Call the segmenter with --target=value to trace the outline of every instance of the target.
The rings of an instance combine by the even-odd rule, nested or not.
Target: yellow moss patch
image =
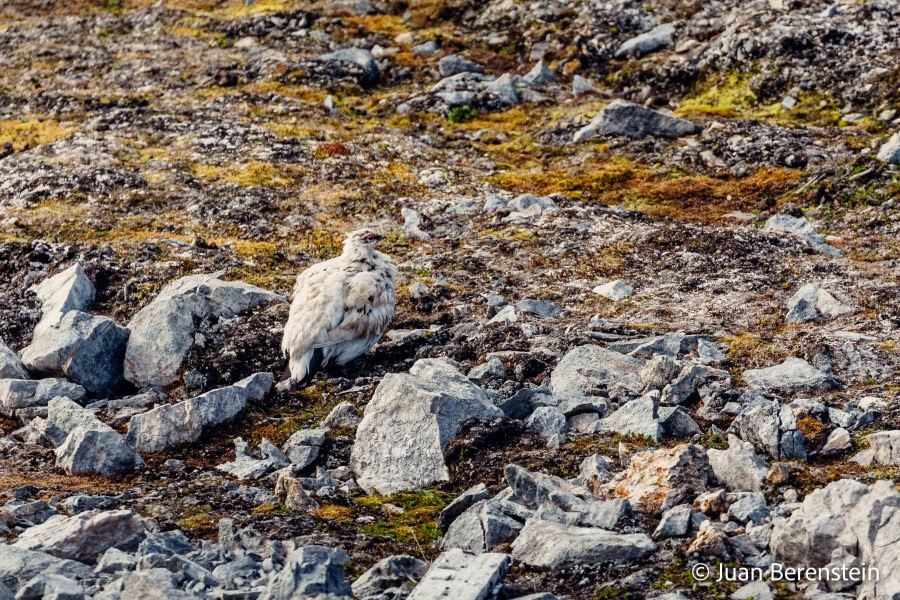
[[[312,511],[312,514],[324,519],[334,520],[344,522],[352,521],[353,515],[353,509],[350,507],[338,505],[327,505]]]
[[[250,161],[241,165],[223,167],[208,165],[194,165],[193,170],[194,174],[201,178],[251,187],[286,187],[297,183],[302,177],[300,170],[292,167],[279,166],[259,161]]]
[[[380,15],[352,16],[343,17],[343,21],[348,24],[361,27],[371,32],[388,36],[392,38],[408,30],[401,15],[392,15],[382,14]]]
[[[658,217],[662,216],[697,222],[711,222],[729,211],[749,209],[762,200],[768,200],[774,205],[777,198],[789,191],[802,173],[783,169],[763,168],[744,178],[718,178],[701,175],[676,175],[655,171],[620,157],[604,157],[601,152],[599,157],[580,165],[571,164],[571,159],[566,157],[541,162],[539,166],[512,170],[489,177],[489,183],[517,193],[529,193],[540,195],[559,193],[574,199],[598,202],[609,205],[621,204],[630,209]]]
[[[20,151],[44,144],[52,143],[67,137],[71,134],[71,129],[60,126],[57,122],[49,120],[0,120],[0,148],[9,142],[15,151]]]
[[[606,192],[619,188],[633,178],[636,170],[628,159],[614,158],[586,169],[548,170],[539,169],[498,174],[489,178],[490,183],[518,193],[530,193],[541,195],[560,193],[571,197],[585,199],[598,199]]]
[[[768,104],[761,104],[750,88],[752,74],[735,72],[723,77],[717,74],[698,85],[700,91],[684,100],[675,113],[682,117],[703,116],[733,118],[756,119],[789,124],[793,122],[822,125],[836,125],[840,120],[840,111],[835,101],[831,98],[818,93],[802,93],[792,109],[784,109],[779,102]]]
[[[286,11],[299,8],[299,3],[295,0],[257,0],[249,5],[243,0],[228,0],[217,8],[214,12],[220,16],[227,18],[236,18],[253,14],[261,13]]]
[[[213,514],[211,505],[207,504],[193,507],[191,507],[185,510],[184,517],[176,522],[179,528],[188,533],[199,536],[208,535],[217,531],[218,525],[218,518]]]
[[[736,337],[724,339],[731,342],[727,357],[732,362],[737,364],[740,368],[745,369],[767,367],[782,361],[787,357],[787,353],[782,349],[751,334],[745,333]]]

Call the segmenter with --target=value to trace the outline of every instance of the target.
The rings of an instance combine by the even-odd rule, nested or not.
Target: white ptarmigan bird
[[[370,348],[381,338],[393,318],[395,307],[395,284],[397,271],[389,256],[375,250],[376,244],[384,237],[369,229],[362,229],[348,233],[340,256],[309,267],[299,275],[293,291],[289,317],[282,342],[282,350],[289,362],[290,380],[286,383],[288,387],[304,385],[310,381],[318,369],[331,363],[344,364],[357,357]]]

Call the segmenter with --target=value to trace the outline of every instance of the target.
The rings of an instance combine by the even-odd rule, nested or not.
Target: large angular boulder
[[[640,105],[617,99],[607,106],[587,125],[576,132],[573,139],[576,143],[594,138],[599,135],[635,138],[642,138],[650,135],[675,138],[695,133],[696,127],[692,122],[674,116],[668,115]]]
[[[574,484],[558,477],[530,471],[518,465],[507,465],[504,474],[511,493],[508,499],[531,509],[548,510],[553,512],[555,518],[565,523],[612,529],[620,519],[630,513],[630,505],[627,500],[617,499],[606,501],[598,499],[588,488]]]
[[[59,514],[38,525],[25,530],[13,545],[17,548],[40,551],[61,558],[92,564],[107,550],[112,547],[124,550],[135,550],[147,533],[140,518],[129,510],[101,511],[91,510],[68,517]]]
[[[729,434],[727,450],[709,449],[707,453],[711,470],[716,480],[725,485],[727,489],[734,491],[747,490],[757,492],[761,490],[768,471],[768,464],[756,454],[751,443],[740,440],[736,435]]]
[[[31,287],[30,291],[34,292],[41,302],[42,312],[41,319],[35,328],[34,336],[38,337],[49,327],[58,323],[67,312],[74,311],[82,311],[88,308],[95,296],[95,287],[83,270],[80,264],[77,263]]]
[[[455,600],[486,600],[494,596],[495,591],[510,567],[510,555],[498,553],[484,553],[476,555],[468,554],[458,549],[452,549],[441,554],[406,600],[444,600],[448,598]]]
[[[900,430],[888,430],[874,433],[869,435],[865,438],[870,447],[860,452],[853,457],[852,461],[865,466],[876,465],[895,466],[900,464]]]
[[[833,377],[817,369],[801,358],[795,357],[789,357],[780,364],[765,368],[745,370],[742,374],[743,378],[750,386],[775,392],[788,393],[803,391],[812,393],[824,391],[837,387],[837,382]]]
[[[59,558],[45,552],[25,549],[11,545],[0,545],[0,584],[14,591],[41,573],[56,574],[72,578],[85,579],[92,576],[92,569],[87,565],[71,560]]]
[[[131,332],[125,355],[125,378],[137,386],[166,386],[176,382],[183,362],[194,343],[195,335],[200,324],[214,320],[231,318],[249,309],[278,300],[285,301],[281,295],[238,281],[222,281],[219,272],[211,275],[194,275],[181,278],[166,286],[153,301],[138,312],[127,326]]]
[[[664,432],[659,413],[660,392],[655,390],[626,403],[609,416],[599,421],[595,426],[593,430],[597,432],[602,432],[628,434],[645,436],[657,442],[662,436]]]
[[[51,378],[42,380],[8,379],[0,379],[0,414],[11,417],[16,415],[17,411],[46,406],[52,398],[59,397],[68,398],[77,402],[83,400],[86,395],[86,391],[82,386],[69,382],[64,379]]]
[[[63,376],[81,385],[90,392],[98,396],[108,395],[122,378],[125,350],[130,331],[119,326],[111,319],[78,311],[68,311],[57,323],[45,327],[40,335],[36,335],[31,345],[22,351],[22,361],[30,372],[44,376]]]
[[[609,390],[618,387],[635,394],[640,394],[644,386],[640,376],[641,371],[645,365],[646,361],[595,345],[583,345],[575,348],[566,353],[553,371],[550,381],[550,388],[554,395],[564,398],[591,396],[594,390],[603,389]]]
[[[470,507],[480,501],[490,499],[490,493],[487,487],[484,483],[479,483],[465,491],[442,510],[439,516],[437,524],[439,529],[445,529],[458,517]]]
[[[67,398],[61,397],[55,397],[48,404],[48,414],[43,432],[44,436],[55,446],[60,446],[69,434],[77,428],[105,432],[113,429],[98,419],[94,411],[88,409]]]
[[[461,424],[470,419],[490,420],[503,416],[502,411],[491,404],[482,390],[446,361],[437,359],[422,359],[415,363],[408,374],[388,374],[382,380],[365,410],[364,417],[357,430],[355,443],[352,449],[350,464],[360,486],[368,491],[377,490],[383,494],[449,480],[449,474],[442,454],[449,442],[454,439]]]
[[[122,363],[129,332],[108,318],[77,311],[69,311],[56,323],[46,328],[22,353],[23,364],[33,373],[46,376],[65,376],[70,380],[80,384],[96,395],[108,394],[122,378]]]
[[[158,452],[172,445],[191,442],[197,440],[205,428],[222,423],[235,417],[250,401],[264,398],[271,388],[274,381],[272,374],[264,372],[255,374],[231,386],[223,387],[175,404],[162,405],[144,413],[133,416],[130,420],[127,441],[140,452]]]
[[[28,374],[23,364],[18,356],[0,338],[0,379],[28,379]]]
[[[439,547],[443,550],[458,548],[473,554],[492,551],[501,545],[512,541],[522,528],[527,518],[532,515],[532,511],[516,503],[502,500],[489,499],[477,502],[452,522]]]
[[[406,555],[395,555],[381,560],[358,578],[352,585],[352,590],[355,597],[363,599],[381,597],[383,592],[391,588],[402,589],[409,584],[415,585],[427,573],[427,564],[419,559]]]
[[[56,466],[63,469],[67,474],[90,474],[94,473],[109,477],[133,471],[144,466],[143,460],[117,431],[102,431],[78,427],[69,433],[64,441],[56,450]]]
[[[284,568],[273,578],[264,593],[260,596],[260,600],[292,600],[298,598],[325,598],[348,597],[353,593],[341,567],[350,562],[350,556],[344,551],[316,545],[297,548],[288,556]]]
[[[868,577],[860,583],[856,597],[880,600],[891,600],[900,597],[900,494],[891,481],[879,481],[870,486],[850,479],[842,479],[813,492],[806,497],[801,506],[785,519],[776,521],[771,537],[770,548],[777,561],[786,565],[817,568],[856,564],[878,569],[878,577]]]
[[[759,398],[747,404],[734,420],[727,431],[752,444],[757,451],[777,460],[806,459],[807,455],[803,433],[797,429],[793,419],[783,419],[783,415],[788,416],[787,411],[776,401]]]
[[[374,57],[370,51],[362,48],[345,48],[320,56],[319,60],[326,62],[332,62],[337,61],[351,63],[360,67],[362,71],[362,77],[361,84],[366,85],[371,85],[377,82],[380,75],[380,69]]]
[[[527,522],[512,545],[512,553],[515,560],[530,566],[554,569],[566,568],[582,565],[592,565],[612,562],[620,564],[640,560],[656,551],[656,546],[646,534],[621,534],[603,529],[588,527],[580,527],[532,517]]]
[[[705,492],[709,473],[709,463],[705,449],[700,446],[691,444],[684,444],[671,448],[662,448],[643,451],[632,456],[628,467],[600,489],[601,494],[607,497],[627,498],[636,509],[646,513],[659,514],[677,505],[691,501],[699,494]]]

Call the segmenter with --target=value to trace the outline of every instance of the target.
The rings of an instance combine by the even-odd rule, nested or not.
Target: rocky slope
[[[0,598],[531,598],[895,598],[900,596],[900,384],[900,212],[900,8],[894,1],[700,0],[691,2],[450,0],[296,2],[292,0],[12,1],[0,3],[0,420]],[[370,355],[322,374],[303,391],[275,389],[286,368],[279,347],[292,281],[306,266],[339,253],[343,231],[378,228],[401,273],[393,327]],[[877,566],[878,579],[714,581],[702,569],[772,566],[826,568]]]

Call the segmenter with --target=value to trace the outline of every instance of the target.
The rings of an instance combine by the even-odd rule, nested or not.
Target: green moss
[[[460,106],[453,107],[448,114],[448,119],[454,123],[461,123],[470,121],[476,117],[476,111],[467,105]]]
[[[384,511],[384,518],[373,523],[361,526],[367,536],[389,538],[404,544],[414,544],[422,550],[430,549],[434,541],[438,537],[437,518],[441,510],[455,497],[451,493],[436,490],[425,490],[416,492],[402,492],[388,496],[374,495],[355,498],[354,502],[368,508],[382,508],[386,503],[401,507],[403,512]]]
[[[218,517],[213,514],[212,506],[207,504],[187,508],[184,513],[184,517],[176,522],[179,528],[188,533],[198,536],[206,536],[217,531],[218,525]]]

